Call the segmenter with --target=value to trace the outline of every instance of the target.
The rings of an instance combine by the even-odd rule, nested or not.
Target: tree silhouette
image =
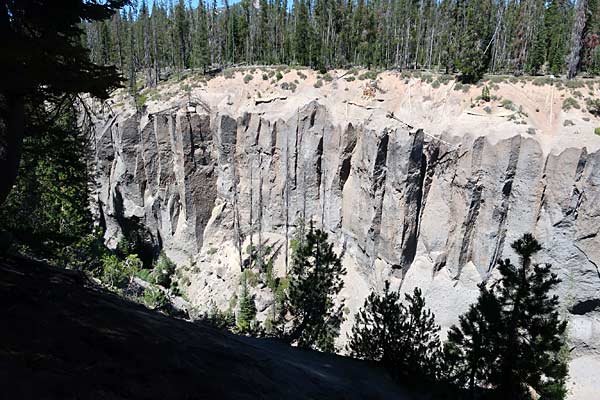
[[[364,305],[355,316],[355,321],[347,347],[351,355],[358,358],[376,361],[380,362],[388,371],[398,378],[409,376],[416,378],[424,378],[435,379],[438,374],[438,365],[441,359],[441,347],[439,337],[439,327],[435,323],[435,318],[429,309],[425,309],[425,301],[419,288],[415,288],[412,295],[405,294],[406,305],[401,302],[401,297],[398,292],[390,291],[390,284],[386,281],[382,296],[372,292],[365,301]]]
[[[304,241],[298,243],[293,255],[292,269],[290,273],[290,286],[284,304],[284,314],[291,315],[291,328],[284,335],[288,342],[296,344],[300,347],[317,349],[323,351],[334,352],[334,340],[339,334],[339,329],[343,318],[342,305],[335,305],[335,298],[343,287],[342,277],[346,272],[342,266],[340,259],[333,250],[333,245],[328,242],[327,233],[313,228],[312,223]]]
[[[508,259],[498,261],[498,268],[502,278],[490,289],[481,284],[479,300],[465,315],[461,316],[459,326],[451,327],[446,348],[447,365],[453,366],[454,375],[450,378],[460,386],[469,386],[472,394],[476,385],[491,387],[499,398],[519,399],[528,397],[528,388],[532,388],[544,398],[561,399],[566,395],[565,383],[567,372],[567,364],[561,352],[565,344],[566,321],[560,319],[558,309],[559,301],[556,295],[549,295],[560,281],[555,274],[551,273],[549,264],[532,263],[532,258],[542,247],[531,234],[526,234],[511,246],[520,258],[520,265],[516,266]]]

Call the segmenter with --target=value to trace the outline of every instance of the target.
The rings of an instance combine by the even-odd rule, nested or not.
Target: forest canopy
[[[283,0],[201,1],[195,6],[188,2],[156,0],[151,4],[145,0],[132,3],[107,20],[89,23],[86,27],[86,38],[93,62],[101,64],[112,64],[131,74],[142,70],[146,71],[146,84],[155,85],[165,70],[195,68],[205,68],[211,65],[252,64],[296,64],[322,69],[362,65],[366,67],[440,69],[448,73],[460,73],[468,80],[478,79],[483,73],[546,74],[566,74],[571,78],[575,73],[596,74],[600,73],[600,52],[599,48],[600,14],[598,0],[420,0],[312,0]]]

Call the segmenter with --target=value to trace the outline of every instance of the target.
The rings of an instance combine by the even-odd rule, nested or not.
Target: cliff
[[[163,247],[179,265],[187,296],[198,308],[207,308],[212,302],[225,309],[238,289],[240,266],[246,261],[248,243],[272,246],[276,274],[284,276],[289,258],[289,241],[299,220],[310,221],[328,232],[348,271],[341,299],[348,311],[344,332],[351,326],[352,316],[372,289],[381,289],[386,279],[405,292],[421,286],[439,323],[447,329],[477,296],[477,283],[494,278],[497,259],[515,257],[509,244],[524,233],[532,232],[544,246],[537,262],[549,262],[562,281],[558,293],[570,325],[569,336],[573,346],[571,368],[573,397],[585,398],[600,387],[585,371],[600,367],[600,273],[600,138],[592,132],[600,120],[584,110],[561,111],[563,100],[574,94],[572,89],[535,86],[531,82],[490,84],[499,96],[487,105],[476,99],[480,87],[456,89],[454,82],[436,87],[425,80],[385,73],[374,84],[341,79],[343,73],[321,88],[312,86],[316,75],[309,71],[307,80],[299,81],[291,70],[281,82],[298,82],[296,91],[283,90],[280,82],[218,78],[203,83],[192,76],[182,83],[166,83],[153,94],[141,112],[134,112],[124,94],[116,95],[109,110],[105,108],[95,122],[96,207],[110,245],[114,246],[125,231],[143,230],[151,253]],[[256,300],[263,319],[273,299],[268,290],[258,287]],[[595,96],[597,83],[591,83],[590,95]]]

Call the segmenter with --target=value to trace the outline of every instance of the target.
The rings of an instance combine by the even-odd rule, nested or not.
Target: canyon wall
[[[283,275],[289,263],[289,241],[299,220],[309,221],[329,234],[348,271],[340,301],[346,304],[349,320],[343,327],[347,331],[353,315],[371,289],[381,289],[386,279],[405,292],[421,286],[439,323],[446,329],[478,297],[477,283],[495,277],[497,259],[516,257],[509,244],[528,231],[534,234],[544,247],[535,261],[551,263],[562,282],[558,290],[565,316],[570,320],[569,336],[573,346],[572,373],[599,364],[600,344],[600,151],[588,152],[585,147],[569,147],[556,151],[546,152],[535,134],[488,138],[487,133],[456,135],[408,126],[391,115],[340,124],[334,110],[313,99],[284,119],[263,111],[237,113],[193,104],[152,112],[106,115],[97,124],[95,145],[96,207],[109,244],[114,246],[126,230],[141,229],[153,250],[165,249],[189,278],[184,290],[194,305],[205,310],[210,303],[226,309],[238,287],[241,264],[246,263],[249,239],[272,246],[277,274]],[[272,295],[258,287],[256,302],[263,317],[272,301]]]

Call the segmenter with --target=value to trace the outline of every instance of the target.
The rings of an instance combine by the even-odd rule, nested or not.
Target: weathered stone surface
[[[562,281],[558,292],[571,324],[570,337],[574,346],[573,357],[600,357],[600,201],[600,152],[587,153],[586,148],[566,148],[557,152],[546,152],[535,137],[518,135],[490,141],[484,134],[459,136],[413,129],[391,118],[378,123],[337,125],[326,107],[313,100],[288,119],[270,119],[268,113],[229,113],[182,110],[108,119],[99,125],[96,141],[97,192],[98,208],[106,224],[106,240],[113,246],[131,223],[145,228],[155,248],[163,247],[180,265],[192,263],[188,296],[200,309],[213,302],[225,309],[238,289],[240,271],[251,236],[255,245],[260,238],[279,248],[274,267],[280,276],[288,266],[284,243],[291,237],[297,219],[311,220],[329,233],[348,270],[342,297],[352,316],[370,290],[381,288],[386,279],[407,292],[420,285],[441,326],[448,328],[477,296],[477,283],[494,277],[496,260],[515,256],[509,245],[525,232],[533,232],[545,246],[537,260],[551,263]],[[257,296],[263,319],[273,299],[261,292]]]

